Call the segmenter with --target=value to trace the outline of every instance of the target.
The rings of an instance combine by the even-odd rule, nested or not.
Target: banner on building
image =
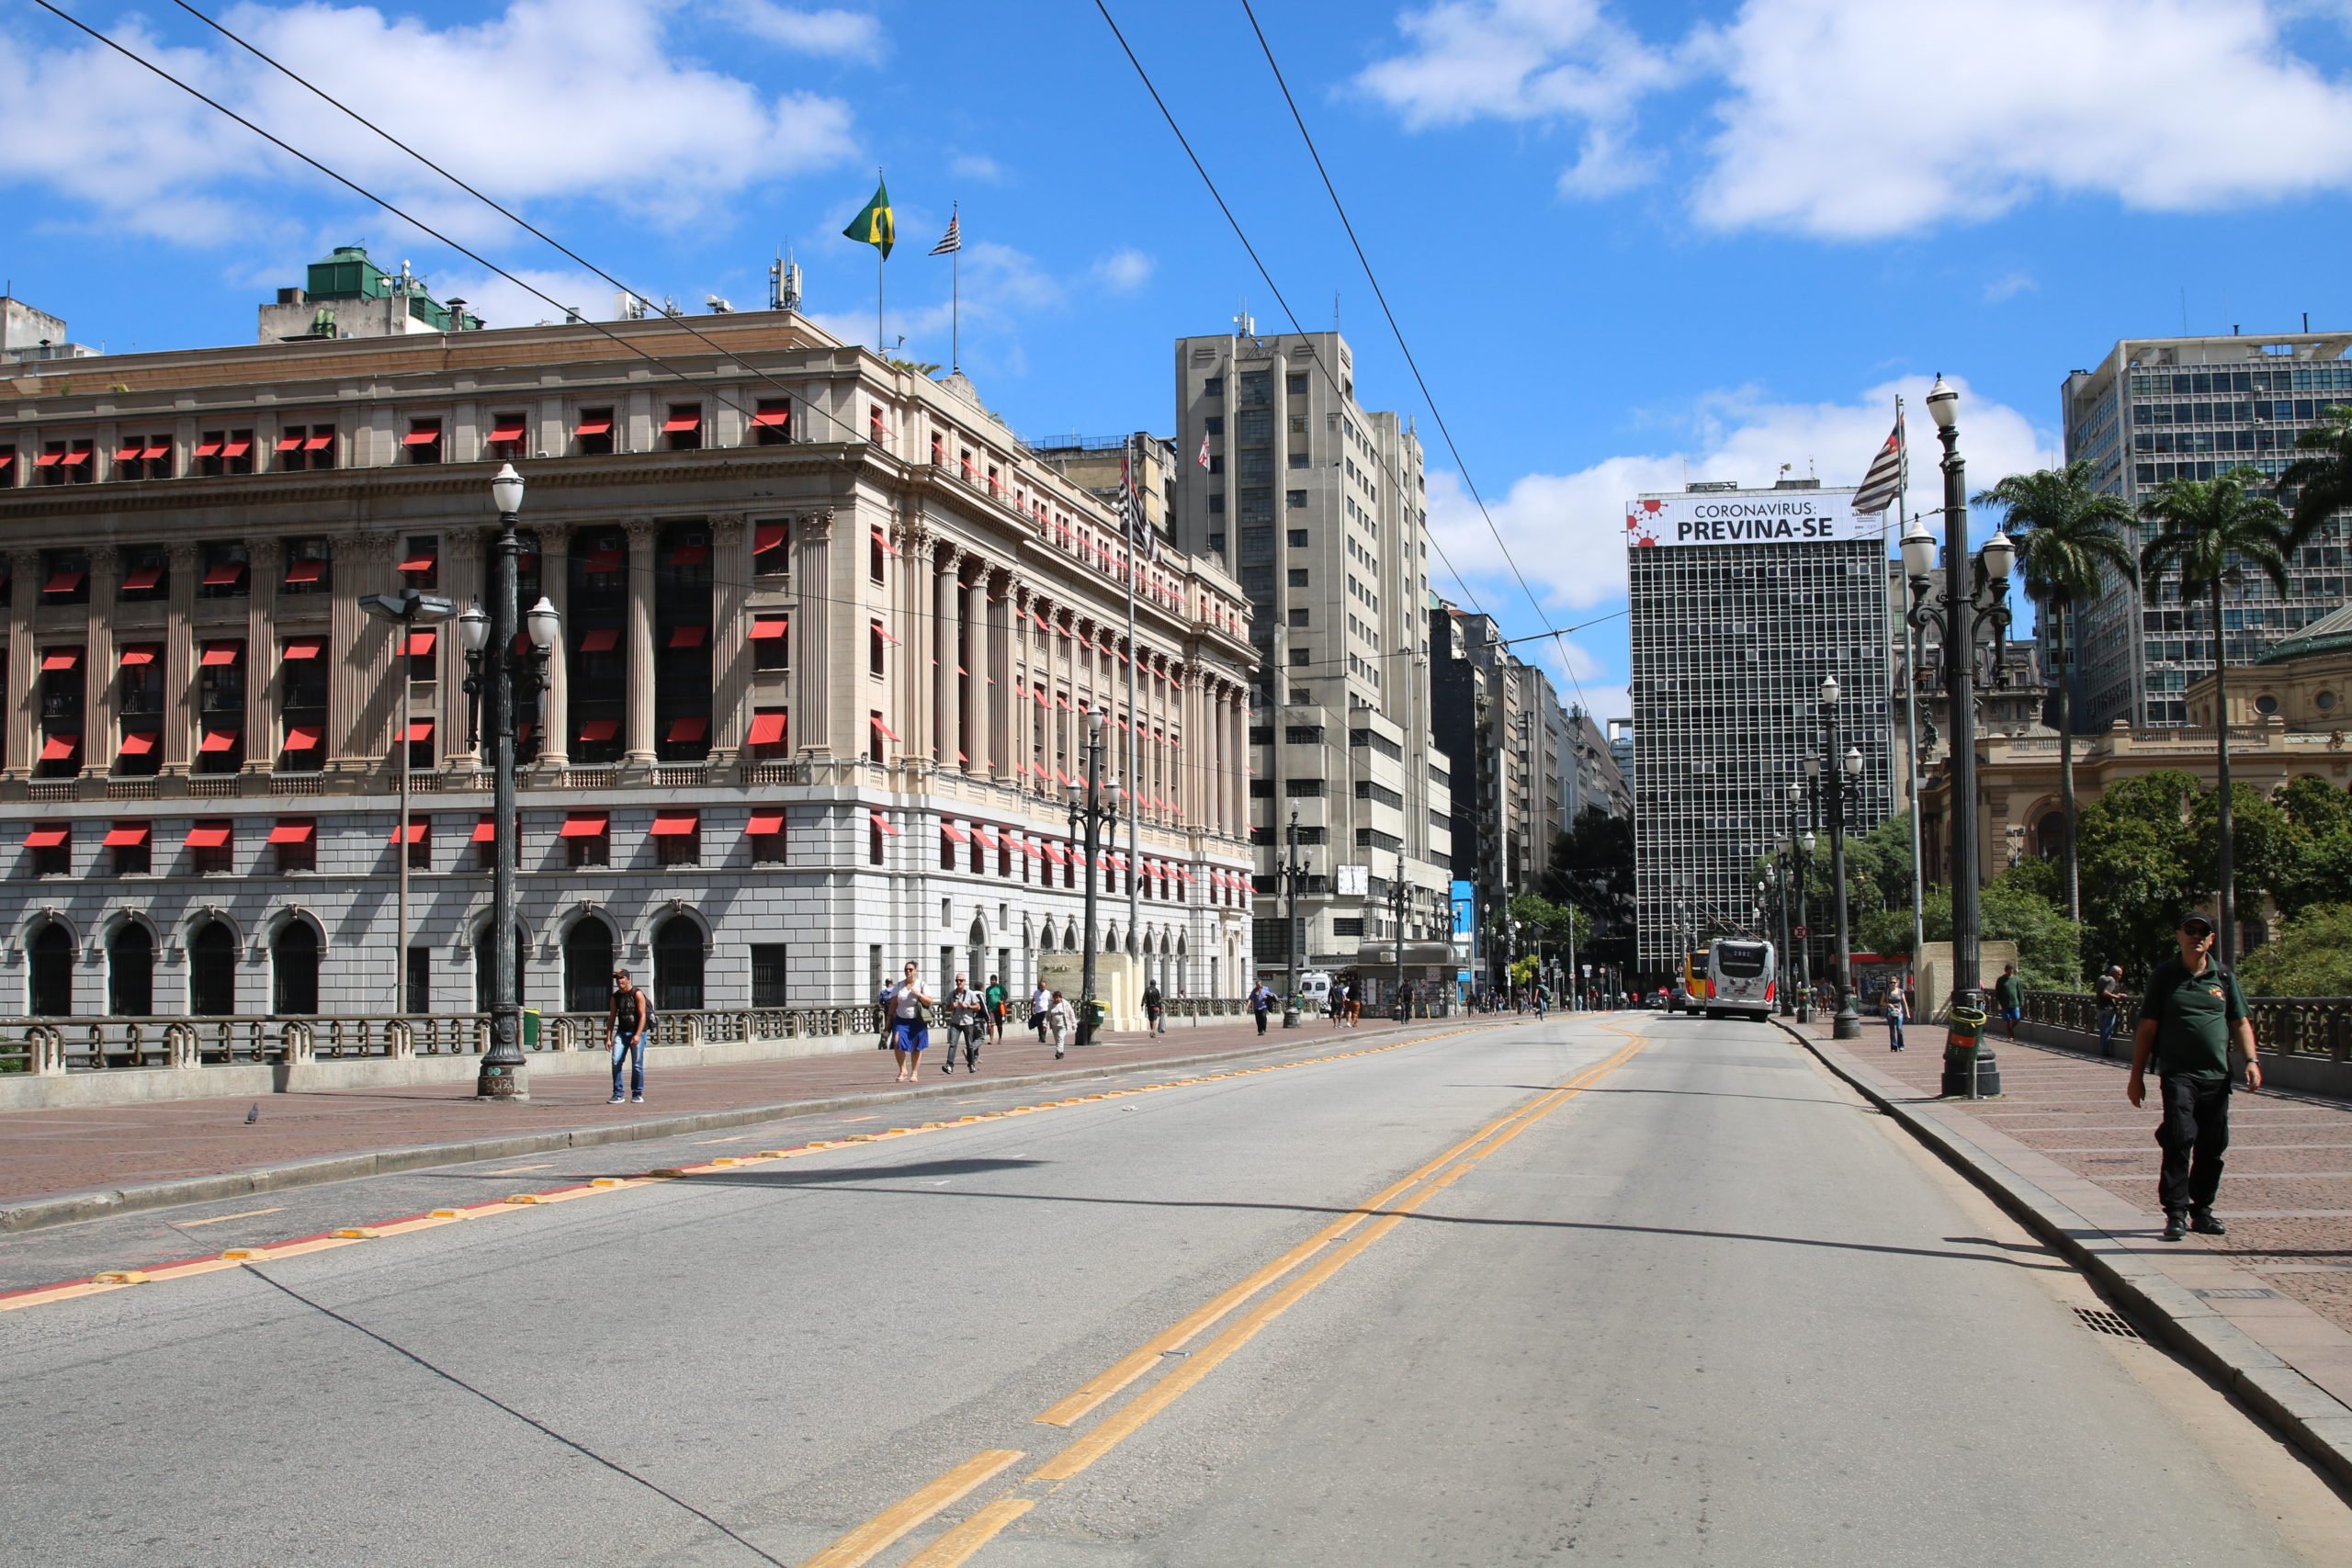
[[[1884,517],[1854,512],[1852,489],[1687,492],[1641,497],[1628,503],[1625,523],[1627,547],[1742,547],[1761,545],[1829,543],[1882,538]]]

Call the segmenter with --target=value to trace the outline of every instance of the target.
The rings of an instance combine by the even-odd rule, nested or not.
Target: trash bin
[[[1998,1067],[1994,1052],[1981,1043],[1988,1014],[1981,1008],[1956,1001],[1950,1010],[1948,1036],[1939,1094],[1952,1098],[1974,1098],[1996,1096],[2001,1093]]]
[[[520,1043],[524,1050],[537,1050],[540,1048],[542,1014],[540,1010],[526,1008],[521,1010]]]
[[[1107,1007],[1100,998],[1084,1001],[1080,1010],[1078,1044],[1085,1045],[1093,1043],[1096,1035],[1102,1027],[1107,1018]]]

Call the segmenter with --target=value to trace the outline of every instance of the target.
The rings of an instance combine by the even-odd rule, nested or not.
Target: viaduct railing
[[[2266,1050],[2352,1063],[2352,998],[2250,998],[2246,1004],[2259,1046]],[[2024,1017],[2030,1021],[2097,1036],[2101,1014],[2095,994],[2030,990],[2025,995]],[[2117,1034],[2128,1040],[2137,1025],[2141,998],[2128,995],[2120,1010]]]

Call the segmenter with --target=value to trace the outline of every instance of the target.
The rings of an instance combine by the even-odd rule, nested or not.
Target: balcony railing
[[[2250,998],[2246,1005],[2258,1044],[2263,1050],[2328,1058],[2339,1063],[2352,1062],[2352,998]],[[2095,994],[2073,992],[2029,991],[2025,996],[2024,1017],[2030,1021],[2096,1036],[2099,1029],[2099,1010]],[[2129,996],[2120,1010],[2116,1034],[2128,1041],[2137,1027],[2141,998]]]

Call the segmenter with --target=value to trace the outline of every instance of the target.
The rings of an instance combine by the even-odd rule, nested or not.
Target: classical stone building
[[[489,772],[469,729],[464,659],[452,626],[401,627],[364,614],[364,598],[413,586],[466,604],[484,594],[492,472],[509,460],[526,477],[523,604],[546,596],[564,617],[548,691],[523,706],[520,909],[526,1005],[598,1009],[616,961],[649,974],[662,1008],[853,1004],[910,958],[930,976],[965,965],[1027,984],[1041,954],[1078,945],[1086,871],[1071,850],[1064,788],[1082,770],[1089,706],[1113,707],[1105,773],[1121,770],[1128,671],[1136,671],[1140,860],[1105,855],[1100,932],[1182,994],[1238,993],[1250,970],[1245,752],[1250,654],[1247,600],[1216,563],[1172,554],[1141,571],[1136,637],[1128,642],[1116,513],[1035,459],[963,382],[904,372],[785,311],[258,344],[19,365],[0,378],[0,527],[6,533],[0,799],[11,822],[0,880],[0,1010],[75,1014],[469,1010],[487,1001]],[[397,844],[399,762],[410,778],[410,834]],[[404,854],[412,937],[397,942]]]

